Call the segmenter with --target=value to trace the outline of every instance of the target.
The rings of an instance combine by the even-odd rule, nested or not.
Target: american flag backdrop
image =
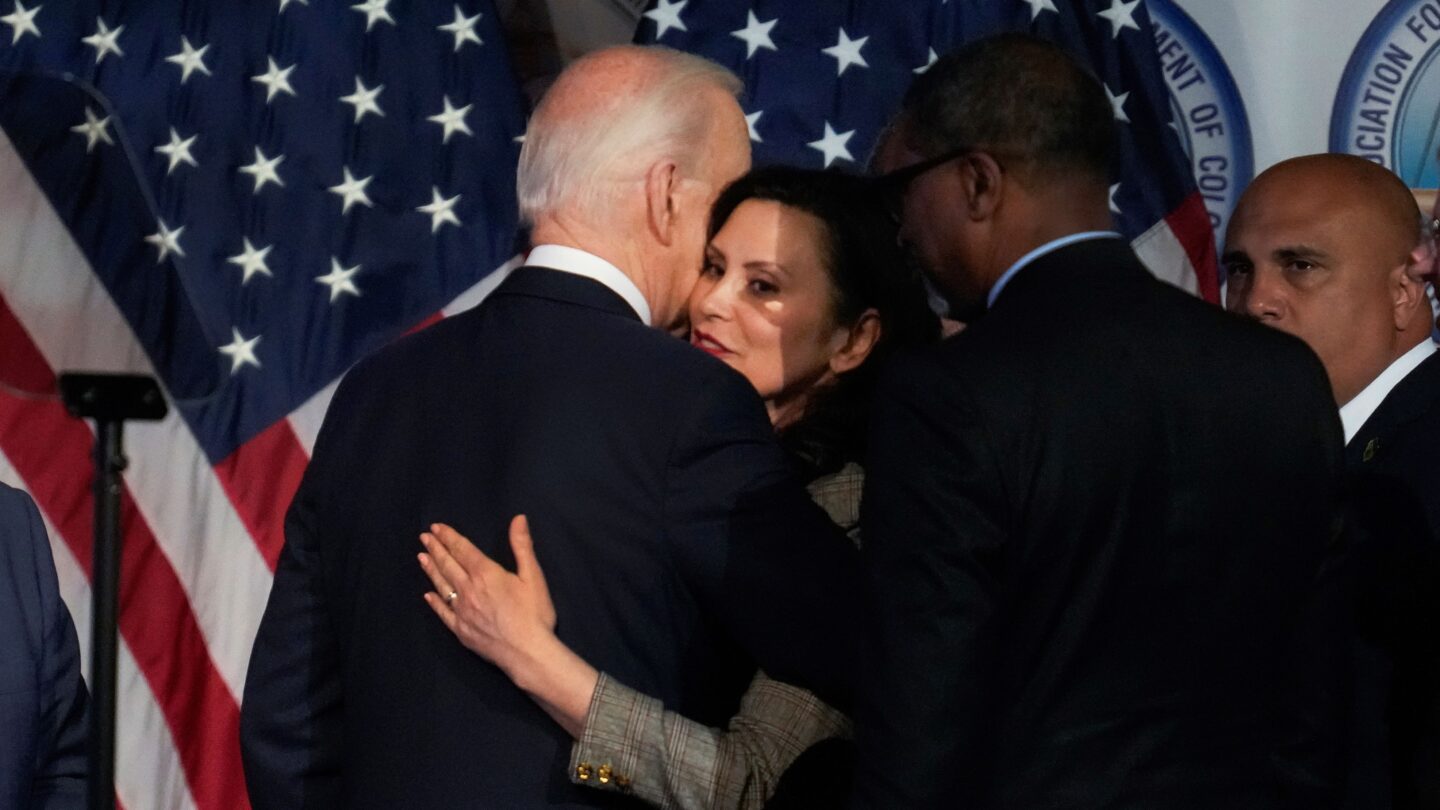
[[[238,709],[250,650],[282,541],[282,522],[337,379],[359,356],[430,320],[467,307],[497,283],[515,249],[514,169],[525,112],[490,0],[0,0],[0,479],[29,490],[46,518],[66,598],[88,657],[91,518],[90,427],[68,417],[54,395],[56,372],[75,368],[157,373],[172,400],[168,419],[127,429],[116,794],[127,808],[247,807],[239,758]]]
[[[475,303],[502,278],[514,251],[513,171],[525,114],[490,0],[0,0],[0,479],[29,490],[46,518],[66,599],[88,656],[91,515],[90,428],[66,416],[53,391],[58,370],[131,370],[158,374],[173,404],[166,421],[129,427],[124,517],[117,792],[127,808],[246,807],[238,750],[238,707],[250,648],[282,540],[281,523],[338,378],[357,358],[409,330]],[[1119,224],[1157,275],[1213,299],[1217,294],[1212,236],[1170,116],[1145,6],[1138,0],[657,0],[642,16],[638,38],[705,54],[740,73],[757,161],[859,167],[913,75],[956,43],[1000,30],[1031,29],[1087,55],[1113,98],[1125,159],[1111,196]]]
[[[1028,31],[1057,43],[1084,60],[1106,87],[1119,131],[1122,161],[1111,188],[1111,208],[1118,226],[1156,276],[1218,303],[1217,265],[1210,222],[1177,133],[1171,128],[1171,108],[1147,8],[1142,0],[667,0],[652,0],[642,17],[636,38],[703,55],[733,69],[746,83],[745,106],[755,162],[862,168],[884,124],[897,110],[908,84],[940,55],[968,41],[1006,31]]]

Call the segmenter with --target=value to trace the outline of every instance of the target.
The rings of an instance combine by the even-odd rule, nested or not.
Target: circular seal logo
[[[1330,134],[1330,151],[1359,155],[1390,169],[1412,187],[1435,188],[1438,184],[1436,155],[1440,145],[1440,66],[1436,66],[1440,48],[1440,3],[1435,0],[1391,0],[1369,26],[1345,67],[1333,111]]]
[[[1163,73],[1170,93],[1174,126],[1191,161],[1197,185],[1204,199],[1217,239],[1222,239],[1232,210],[1253,175],[1253,153],[1247,115],[1238,88],[1218,49],[1203,31],[1173,0],[1150,0],[1148,5]]]

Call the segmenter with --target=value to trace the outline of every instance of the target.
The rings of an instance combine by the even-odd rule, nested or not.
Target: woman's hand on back
[[[466,648],[495,664],[576,739],[583,731],[585,717],[598,681],[598,672],[555,636],[556,614],[544,576],[534,552],[533,541],[524,515],[512,519],[509,534],[517,571],[512,574],[474,546],[468,539],[445,524],[435,524],[420,537],[427,551],[419,555],[420,564],[436,590],[423,595],[428,605]]]
[[[426,603],[466,647],[509,673],[548,636],[552,637],[557,617],[544,576],[537,560],[525,517],[521,514],[511,522],[510,540],[516,561],[517,572],[511,573],[482,552],[448,524],[435,524],[420,538],[427,552],[419,555],[420,564],[436,590],[425,594]]]

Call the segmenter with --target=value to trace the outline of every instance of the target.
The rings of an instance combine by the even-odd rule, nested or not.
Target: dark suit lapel
[[[1388,442],[1394,441],[1407,425],[1440,405],[1440,351],[1426,359],[1396,385],[1346,446],[1346,463],[1353,469],[1373,462],[1382,455]]]
[[[622,297],[598,281],[568,272],[535,266],[525,266],[515,270],[494,292],[494,296],[519,296],[537,298],[594,309],[640,321],[640,317]]]

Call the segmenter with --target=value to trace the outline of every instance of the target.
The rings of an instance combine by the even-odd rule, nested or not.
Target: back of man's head
[[[970,145],[995,153],[1031,185],[1072,177],[1107,185],[1114,151],[1113,110],[1099,82],[1078,62],[1058,46],[1030,35],[1014,33],[978,40],[942,57],[913,83],[904,99],[901,118],[907,144],[915,153],[927,156]]]
[[[528,127],[517,173],[517,194],[522,217],[530,223],[559,211],[599,228],[606,225],[626,182],[640,180],[649,166],[662,158],[674,161],[682,173],[692,177],[705,157],[706,140],[715,125],[717,92],[733,97],[742,89],[739,80],[727,70],[703,58],[661,47],[622,46],[598,51],[578,60],[559,76],[536,109]]]

